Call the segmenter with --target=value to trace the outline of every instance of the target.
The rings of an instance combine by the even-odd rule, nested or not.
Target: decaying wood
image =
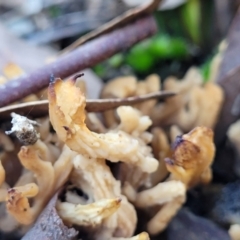
[[[153,99],[157,99],[162,100],[168,97],[174,96],[175,94],[174,92],[166,91],[159,91],[157,92],[156,92],[139,96],[130,97],[121,99],[87,99],[86,102],[86,110],[89,112],[100,112],[112,109],[124,105],[130,105],[142,102],[148,100]],[[2,121],[10,118],[10,114],[13,112],[26,116],[40,117],[48,114],[48,100],[40,100],[42,101],[37,101],[17,104],[1,108],[0,109],[0,121]]]
[[[6,106],[6,105],[23,98],[32,93],[34,93],[48,86],[50,76],[53,74],[55,77],[59,77],[63,79],[81,70],[91,67],[115,54],[120,51],[122,51],[130,47],[136,43],[154,34],[157,30],[157,26],[153,16],[147,16],[140,19],[135,22],[98,38],[90,41],[76,49],[68,54],[58,58],[56,61],[44,66],[41,68],[20,77],[15,80],[9,81],[6,84],[0,85],[0,107]]]

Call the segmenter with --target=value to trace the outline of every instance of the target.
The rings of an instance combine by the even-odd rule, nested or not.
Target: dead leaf
[[[35,224],[22,239],[23,240],[72,240],[78,233],[74,228],[70,228],[70,229],[63,224],[62,220],[59,216],[57,212],[55,207],[58,195],[59,194],[55,194],[55,195],[50,201],[43,212],[41,214]]]
[[[153,93],[137,96],[119,99],[86,99],[86,110],[89,112],[101,112],[119,107],[125,105],[131,105],[152,99],[157,99],[162,100],[168,97],[174,96],[176,93],[168,91],[159,91]],[[48,114],[48,100],[43,100],[41,101],[37,101],[17,104],[1,108],[0,109],[1,122],[2,121],[10,118],[10,113],[14,112],[21,115],[27,116],[40,117]]]

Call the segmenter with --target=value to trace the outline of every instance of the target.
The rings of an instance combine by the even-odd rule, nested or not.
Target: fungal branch
[[[154,158],[146,145],[141,143],[138,139],[133,137],[124,131],[118,130],[111,131],[102,134],[98,134],[89,130],[85,123],[86,115],[85,111],[86,101],[85,97],[75,85],[74,81],[71,79],[64,81],[57,79],[54,84],[51,84],[49,88],[49,114],[51,122],[60,139],[71,149],[84,155],[94,158],[103,158],[115,162],[121,161],[129,164],[136,165],[142,169],[142,171],[150,173],[155,171],[158,166],[158,161]]]
[[[49,109],[49,118],[35,121],[13,113],[12,128],[7,134],[15,133],[22,145],[17,155],[23,168],[22,174],[13,187],[7,190],[2,186],[0,190],[0,201],[6,199],[7,216],[13,216],[15,220],[20,226],[32,224],[43,210],[58,189],[64,189],[56,203],[56,211],[65,224],[69,226],[73,225],[87,231],[91,230],[91,238],[97,240],[149,240],[148,234],[155,235],[164,230],[186,200],[186,194],[189,189],[200,184],[208,184],[212,177],[211,166],[215,153],[215,147],[213,141],[213,131],[207,126],[197,126],[184,135],[178,125],[171,125],[169,134],[162,128],[156,127],[149,129],[152,125],[152,119],[148,116],[158,103],[153,99],[130,106],[120,106],[116,110],[105,113],[105,117],[109,117],[108,128],[102,127],[99,120],[87,114],[85,95],[77,85],[73,77],[64,81],[57,79],[51,81],[48,89]],[[149,93],[153,93],[155,88],[160,88],[159,77],[152,75],[140,83],[134,78],[124,77],[124,86],[129,85],[129,92],[120,87],[119,79],[116,79],[103,90],[102,97],[106,97],[110,94],[117,98]],[[151,206],[156,209],[146,226],[148,233],[144,232],[134,236],[138,220],[136,208],[149,209]],[[0,184],[4,185],[6,173],[3,167],[0,163]],[[181,85],[183,92],[187,90],[191,81],[189,80]],[[184,104],[184,97],[182,92],[178,103]],[[99,124],[98,131],[94,131],[94,123]],[[119,86],[119,92],[114,92],[115,86]],[[50,121],[55,132],[50,131]],[[172,149],[169,143],[169,138],[173,142]],[[165,108],[167,114],[174,115]],[[175,95],[172,100],[177,101]],[[117,173],[113,172],[116,166]]]
[[[211,166],[215,153],[215,147],[213,141],[213,131],[206,127],[197,127],[188,133],[177,137],[173,146],[173,151],[172,158],[166,158],[165,160],[167,169],[170,173],[170,176],[166,182],[160,183],[151,189],[145,190],[137,194],[135,204],[139,207],[145,207],[147,202],[148,206],[163,205],[159,211],[149,222],[147,227],[150,234],[155,235],[165,229],[169,222],[181,207],[186,199],[186,191],[191,188],[199,184],[206,184],[210,182],[212,177]]]
[[[7,134],[15,133],[16,136],[23,145],[18,154],[19,159],[22,165],[26,170],[16,184],[16,186],[8,190],[6,207],[8,211],[20,224],[27,225],[33,223],[44,208],[47,203],[55,193],[67,180],[72,170],[72,160],[76,153],[72,151],[66,146],[62,147],[62,152],[58,158],[54,157],[49,147],[44,141],[40,139],[40,136],[34,126],[40,126],[37,122],[30,120],[23,116],[13,113],[12,116],[13,117],[12,122],[13,125],[11,131],[8,131]],[[31,207],[28,198],[33,198],[33,203]]]
[[[137,217],[135,208],[122,193],[121,185],[120,181],[116,180],[106,162],[105,158],[112,162],[122,161],[127,167],[138,169],[144,174],[150,173],[156,170],[159,162],[152,156],[151,149],[148,144],[151,140],[151,134],[146,131],[151,124],[150,118],[141,114],[138,110],[128,106],[119,107],[117,110],[120,120],[120,124],[114,129],[105,133],[96,133],[89,130],[85,123],[86,115],[85,108],[86,104],[86,100],[80,89],[76,87],[73,79],[63,81],[57,78],[55,82],[50,84],[49,91],[49,113],[51,122],[60,139],[70,148],[79,154],[73,159],[74,167],[71,176],[71,181],[78,189],[82,189],[88,196],[88,201],[80,199],[67,192],[68,202],[59,202],[57,207],[62,218],[66,221],[82,226],[97,227],[96,239],[148,239],[148,234],[144,233],[131,238],[135,230],[137,222]],[[79,199],[76,207],[79,212],[84,208],[79,202],[83,201],[86,207],[90,203],[93,211],[101,203],[102,208],[99,210],[98,223],[95,218],[85,220],[80,216],[73,214],[75,199]],[[121,199],[118,205],[115,199]],[[113,204],[109,206],[109,198],[111,203]]]

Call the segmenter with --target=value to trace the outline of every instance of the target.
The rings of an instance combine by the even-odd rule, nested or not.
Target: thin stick
[[[120,106],[127,105],[131,105],[152,99],[155,99],[162,100],[169,97],[173,96],[177,93],[174,92],[166,91],[157,91],[159,92],[155,92],[139,96],[135,96],[126,98],[114,99],[86,99],[86,110],[89,112],[101,112],[119,107]],[[37,101],[24,103],[20,103],[15,105],[5,106],[7,107],[0,108],[0,111],[1,121],[9,118],[11,113],[14,112],[20,114],[24,116],[28,114],[30,110],[31,112],[30,116],[38,117],[43,116],[48,114],[48,100],[40,100],[42,101]]]
[[[25,75],[15,80],[9,81],[5,84],[0,86],[0,107],[1,107],[23,98],[30,94],[38,91],[48,86],[49,80],[52,73],[55,77],[59,77],[63,79],[79,71],[93,66],[117,53],[117,52],[125,50],[140,41],[154,34],[157,30],[156,22],[152,16],[148,16],[119,29],[88,42],[66,55],[59,58],[54,62],[44,66],[31,73]]]

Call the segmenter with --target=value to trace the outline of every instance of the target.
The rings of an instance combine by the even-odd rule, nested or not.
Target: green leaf
[[[154,38],[150,47],[150,51],[156,58],[161,59],[185,59],[188,54],[188,46],[186,42],[181,38],[169,37],[171,36],[165,35],[161,35],[159,34],[158,36]]]
[[[186,29],[188,33],[192,39],[196,44],[199,44],[201,40],[201,31],[200,27],[201,17],[201,8],[200,1],[198,0],[188,0],[188,2],[182,6],[181,11],[181,17]]]
[[[154,63],[154,56],[151,54],[150,49],[151,41],[152,40],[148,39],[134,46],[127,55],[126,58],[126,63],[130,66],[136,71],[140,73],[145,73],[151,69],[153,67]]]
[[[111,67],[117,68],[121,66],[124,60],[124,57],[122,53],[117,53],[119,54],[116,54],[109,59],[108,62]]]

